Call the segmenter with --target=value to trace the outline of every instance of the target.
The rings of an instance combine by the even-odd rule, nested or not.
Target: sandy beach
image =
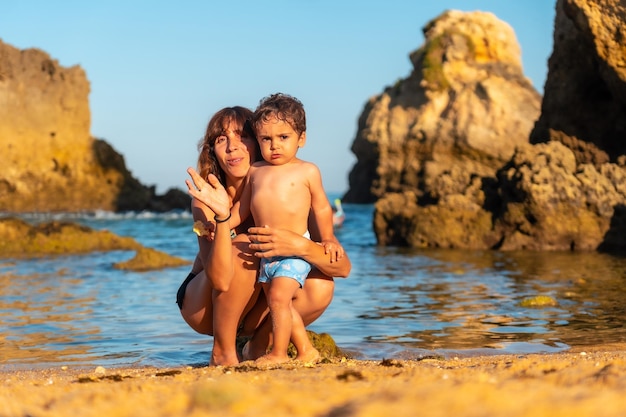
[[[466,358],[430,358],[412,361],[401,360],[362,361],[343,358],[314,365],[286,364],[274,369],[260,369],[250,362],[235,367],[169,368],[79,369],[63,368],[31,371],[10,371],[0,373],[0,415],[4,417],[23,416],[253,416],[442,416],[626,416],[626,345],[571,350],[567,353],[470,357]]]

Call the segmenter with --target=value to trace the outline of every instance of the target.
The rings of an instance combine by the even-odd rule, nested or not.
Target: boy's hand
[[[330,262],[332,263],[341,260],[344,256],[345,252],[343,248],[337,240],[325,240],[320,243],[325,248],[325,254],[330,254]]]

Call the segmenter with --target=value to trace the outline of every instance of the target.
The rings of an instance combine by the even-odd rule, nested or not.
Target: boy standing
[[[233,207],[233,218],[230,223],[231,227],[251,213],[257,226],[267,226],[289,230],[308,237],[308,216],[312,213],[320,233],[321,243],[333,259],[340,259],[344,253],[334,234],[331,207],[322,184],[320,171],[315,164],[298,159],[296,155],[299,148],[304,146],[306,141],[306,119],[303,104],[294,97],[280,93],[264,98],[255,111],[252,121],[264,160],[252,164],[248,174],[248,183],[239,207]],[[264,364],[282,363],[289,360],[287,353],[290,338],[297,350],[297,361],[312,362],[319,360],[319,353],[311,344],[301,317],[293,307],[292,300],[297,289],[303,286],[311,266],[301,258],[261,258],[259,278],[267,298],[272,322],[273,344],[271,352],[257,359],[257,363]]]

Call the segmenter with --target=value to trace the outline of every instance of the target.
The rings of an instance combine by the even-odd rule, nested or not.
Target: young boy
[[[255,112],[252,121],[264,160],[253,164],[248,173],[248,181],[239,205],[232,208],[231,229],[251,213],[257,226],[266,226],[289,230],[308,237],[308,216],[312,213],[321,237],[321,243],[333,259],[343,258],[343,249],[334,236],[332,210],[323,187],[319,169],[314,164],[298,159],[296,155],[299,148],[304,146],[306,141],[306,119],[303,104],[294,97],[278,93],[262,99]],[[282,363],[289,360],[287,353],[290,338],[297,350],[296,360],[311,362],[319,361],[319,353],[311,344],[301,317],[293,307],[292,300],[297,290],[304,285],[311,266],[302,258],[261,258],[259,278],[267,298],[272,322],[273,344],[271,352],[257,359],[257,363],[264,364]]]

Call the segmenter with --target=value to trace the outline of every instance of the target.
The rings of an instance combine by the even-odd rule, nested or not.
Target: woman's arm
[[[323,273],[331,277],[347,277],[351,269],[351,263],[346,253],[341,259],[337,260],[332,259],[325,251],[324,247],[296,233],[286,230],[267,227],[251,227],[248,230],[251,243],[249,247],[255,251],[255,256],[262,258],[267,258],[275,256],[296,256],[305,260],[317,268]]]
[[[203,236],[198,236],[199,256],[206,274],[214,289],[221,291],[228,291],[232,280],[234,268],[232,254],[232,246],[228,221],[215,221],[214,237],[210,240]],[[192,213],[194,221],[199,220],[206,223],[221,219],[227,219],[230,212],[230,200],[224,188],[219,182],[215,176],[209,176],[209,182],[204,181],[193,168],[189,168],[188,172],[191,177],[192,181],[186,180],[189,194],[193,197],[192,204]]]

